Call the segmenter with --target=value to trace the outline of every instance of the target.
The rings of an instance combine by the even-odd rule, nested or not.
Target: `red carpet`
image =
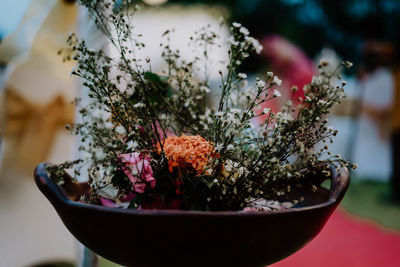
[[[357,218],[344,212],[342,209],[333,214],[320,234],[309,244],[303,249],[286,259],[270,266],[274,267],[400,267],[400,231],[387,230],[372,222]]]

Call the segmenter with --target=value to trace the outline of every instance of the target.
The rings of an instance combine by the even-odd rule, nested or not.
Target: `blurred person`
[[[390,60],[393,55],[393,46],[389,43],[374,41],[367,41],[362,50],[363,63],[358,72],[358,89],[360,93],[358,111],[358,122],[353,146],[353,156],[352,161],[356,162],[359,167],[354,173],[359,177],[378,180],[387,181],[391,174],[391,154],[389,133],[390,129],[390,111],[392,104],[394,82],[392,73],[390,67]]]
[[[75,82],[69,76],[74,63],[63,63],[61,58],[57,53],[61,48],[65,47],[68,34],[76,28],[77,7],[66,0],[41,0],[39,1],[32,1],[23,19],[15,31],[5,38],[0,47],[0,61],[5,62],[7,65],[1,76],[0,91],[3,96],[4,105],[0,106],[1,122],[1,133],[3,142],[3,159],[0,165],[6,167],[0,173],[0,177],[4,176],[6,171],[13,169],[31,174],[35,166],[43,160],[63,160],[67,158],[54,151],[57,139],[65,124],[72,123],[73,107],[70,103],[76,97]],[[26,151],[34,151],[34,153],[26,153]]]
[[[0,76],[0,94],[3,102],[0,106],[1,123],[0,128],[1,139],[0,200],[0,266],[21,267],[56,260],[64,260],[73,261],[75,254],[71,235],[62,224],[56,213],[47,200],[39,192],[33,181],[33,172],[35,165],[42,161],[59,162],[71,159],[73,139],[65,129],[64,124],[73,122],[74,107],[70,103],[75,97],[76,82],[69,77],[72,65],[63,63],[61,57],[57,55],[58,50],[64,47],[68,34],[76,28],[77,7],[66,0],[31,0],[25,14],[14,32],[4,38],[0,46],[0,61],[7,65]]]
[[[391,133],[392,151],[392,175],[391,179],[392,199],[398,203],[400,203],[400,54],[399,47],[397,47],[397,59],[395,63],[394,74],[394,96],[391,113],[392,117]]]
[[[304,95],[303,86],[308,83],[310,83],[314,74],[316,74],[316,70],[314,64],[300,48],[283,37],[276,35],[271,35],[262,39],[261,42],[264,48],[262,51],[262,56],[268,60],[269,64],[269,69],[275,73],[280,79],[284,81],[280,87],[278,88],[282,95],[282,98],[276,98],[266,102],[262,105],[261,110],[266,107],[271,109],[275,113],[279,111],[281,106],[288,100],[291,100],[295,107],[299,102],[299,98],[304,99]],[[292,93],[291,88],[296,85],[299,89],[294,93]],[[259,121],[264,120],[263,116],[259,117]]]

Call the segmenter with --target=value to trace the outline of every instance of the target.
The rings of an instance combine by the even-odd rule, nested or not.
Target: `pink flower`
[[[153,175],[153,171],[150,164],[151,159],[150,157],[137,152],[133,152],[135,153],[123,154],[119,155],[118,157],[123,164],[122,169],[131,181],[134,187],[135,192],[140,193],[144,193],[147,185],[150,185],[151,189],[155,187],[156,181]]]
[[[103,206],[108,207],[117,207],[116,203],[112,200],[106,198],[100,197],[100,201]]]
[[[254,207],[245,207],[243,210],[243,212],[258,212],[258,210]]]
[[[133,193],[129,193],[129,194],[121,198],[120,201],[116,202],[117,201],[106,198],[102,197],[99,198],[100,202],[103,206],[115,208],[121,208],[125,209],[128,208],[129,205],[131,200],[135,197],[135,194]]]
[[[101,205],[102,205],[106,207],[113,208],[119,208],[126,209],[128,208],[131,201],[135,196],[135,194],[133,193],[129,193],[128,195],[124,196],[119,200],[121,201],[117,201],[110,199],[102,197],[99,198]]]

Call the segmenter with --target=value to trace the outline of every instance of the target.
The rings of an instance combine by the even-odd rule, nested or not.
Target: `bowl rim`
[[[153,217],[156,216],[163,216],[167,217],[184,216],[188,217],[195,216],[203,216],[207,217],[211,216],[216,217],[254,217],[275,216],[285,214],[289,214],[305,212],[324,208],[339,204],[345,193],[350,183],[350,177],[348,169],[344,167],[340,168],[339,172],[334,168],[331,167],[331,187],[329,190],[329,198],[328,200],[318,204],[302,207],[290,209],[276,210],[266,212],[254,211],[204,211],[182,210],[165,210],[157,209],[149,210],[126,209],[114,208],[70,200],[63,189],[52,181],[48,175],[46,168],[49,164],[44,162],[38,165],[34,172],[35,182],[39,189],[53,205],[57,203],[61,204],[66,207],[91,210],[101,212],[116,214],[121,214]]]

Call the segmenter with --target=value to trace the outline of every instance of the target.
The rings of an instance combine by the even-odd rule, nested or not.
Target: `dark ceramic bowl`
[[[139,267],[192,266],[211,267],[215,266],[222,267],[256,267],[271,264],[287,257],[303,247],[319,233],[334,210],[342,199],[347,189],[350,180],[348,170],[342,169],[340,173],[334,172],[331,178],[331,188],[328,190],[320,186],[315,193],[305,192],[303,206],[298,208],[269,212],[254,212],[250,213],[236,212],[212,212],[118,209],[81,203],[71,200],[64,190],[52,182],[45,171],[45,164],[40,164],[35,171],[35,181],[40,190],[48,199],[54,207],[65,225],[76,238],[87,247],[99,255],[121,265]],[[85,186],[75,185],[75,191],[85,190]]]

